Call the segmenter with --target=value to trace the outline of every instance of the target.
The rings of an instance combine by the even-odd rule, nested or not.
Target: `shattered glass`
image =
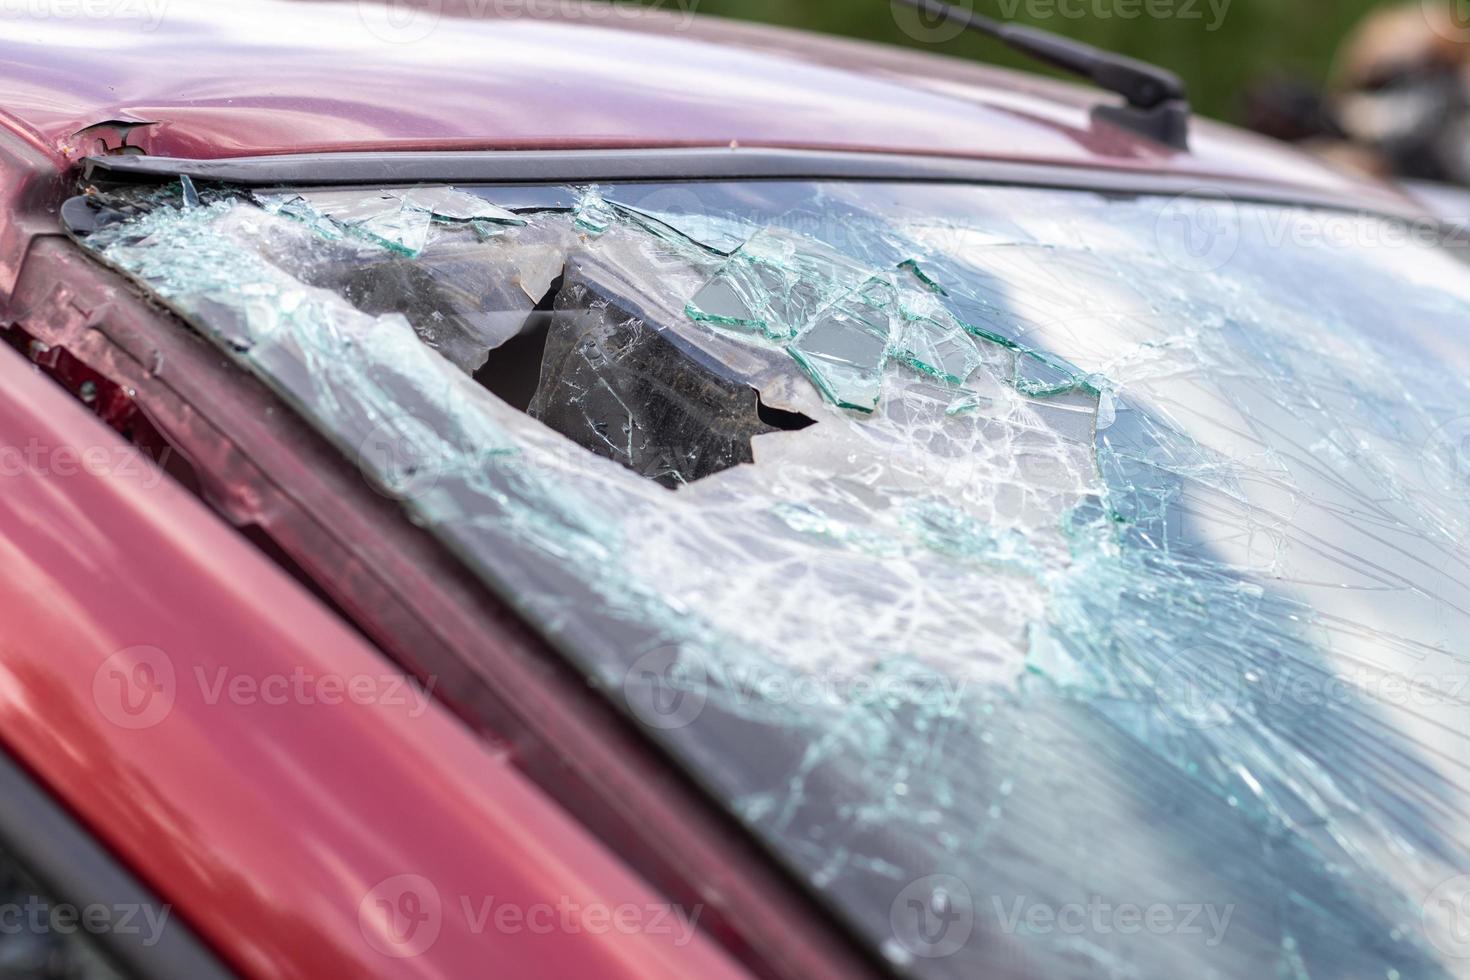
[[[510,211],[452,187],[419,186],[404,189],[367,192],[352,190],[334,190],[256,195],[257,202],[273,212],[283,212],[306,221],[331,237],[350,232],[408,257],[417,257],[427,245],[431,226],[434,222],[469,222],[484,237],[486,226],[525,224],[523,220]],[[193,184],[185,184],[186,201]]]
[[[899,972],[920,977],[1443,977],[1463,975],[1470,950],[1470,450],[1470,276],[1457,256],[1397,234],[1385,218],[1201,201],[1198,209],[1232,234],[1224,260],[1207,269],[1163,200],[995,187],[773,183],[549,189],[536,202],[525,188],[244,193],[225,187],[100,193],[86,247],[151,290],[296,407],[660,742]]]
[[[872,271],[813,240],[790,234],[780,229],[768,228],[751,237],[727,260],[714,279],[707,283],[690,301],[686,310],[693,319],[757,331],[774,340],[794,337],[798,327],[837,298],[870,278]]]
[[[903,309],[904,321],[895,354],[905,363],[917,370],[955,385],[963,385],[982,360],[976,344],[969,338],[961,325],[928,297],[921,297],[919,301]]]
[[[828,399],[840,407],[872,412],[877,405],[881,394],[884,364],[890,350],[892,327],[890,315],[883,307],[873,305],[858,295],[850,294],[823,310],[794,340],[789,349],[793,357]]]

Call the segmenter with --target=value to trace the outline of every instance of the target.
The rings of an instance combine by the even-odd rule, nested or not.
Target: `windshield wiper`
[[[1125,97],[1125,106],[1099,106],[1093,112],[1106,121],[1172,148],[1187,150],[1191,110],[1183,80],[1171,71],[1036,28],[997,21],[937,0],[898,0],[908,6],[994,38],[1015,50],[1063,71],[1085,77],[1103,89]]]

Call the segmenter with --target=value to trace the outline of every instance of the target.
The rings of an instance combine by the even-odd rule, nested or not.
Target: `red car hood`
[[[1395,195],[1381,185],[1355,181],[1281,145],[1209,123],[1196,124],[1191,153],[1177,153],[1092,120],[1088,111],[1104,94],[931,55],[627,6],[555,4],[555,18],[475,16],[486,0],[426,1],[422,10],[397,4],[233,0],[228,4],[139,0],[107,18],[0,20],[0,63],[5,73],[2,119],[62,164],[99,150],[98,133],[81,131],[114,120],[152,123],[133,130],[128,141],[152,154],[202,158],[348,149],[647,147],[730,145],[924,153],[1295,185],[1367,205]]]

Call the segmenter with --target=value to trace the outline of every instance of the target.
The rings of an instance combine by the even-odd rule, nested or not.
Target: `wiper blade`
[[[938,0],[898,0],[905,5],[994,38],[1017,51],[1066,72],[1085,77],[1103,89],[1125,97],[1124,107],[1103,106],[1094,111],[1106,121],[1176,149],[1188,149],[1188,125],[1191,113],[1185,86],[1179,76],[1169,70],[1033,27],[997,21]]]

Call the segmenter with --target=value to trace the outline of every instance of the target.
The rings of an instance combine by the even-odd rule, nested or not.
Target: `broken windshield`
[[[1271,206],[976,186],[765,182],[574,187],[445,187],[249,191],[221,186],[118,189],[69,203],[67,221],[86,247],[148,288],[296,408],[612,698],[901,973],[925,977],[1439,977],[1459,973],[1470,946],[1470,844],[1466,800],[1470,638],[1470,280],[1457,257],[1384,219]]]

